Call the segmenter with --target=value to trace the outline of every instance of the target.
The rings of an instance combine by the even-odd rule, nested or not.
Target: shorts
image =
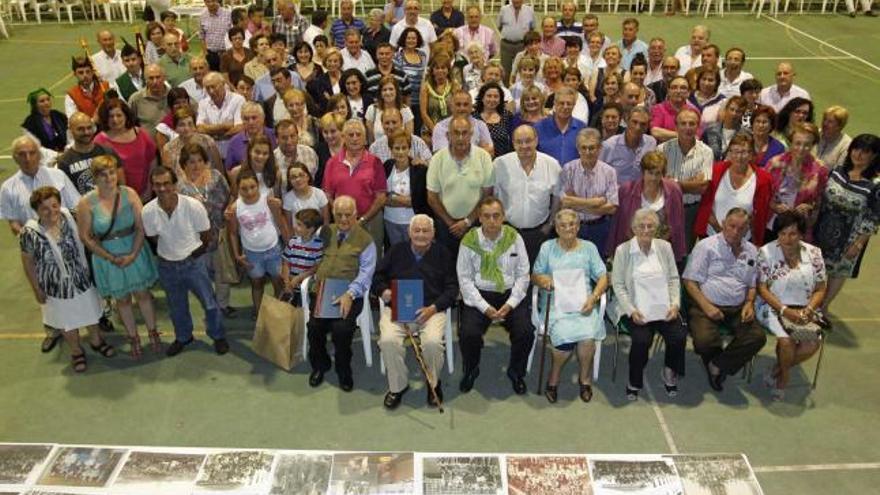
[[[280,277],[281,267],[281,249],[280,244],[276,244],[275,246],[266,251],[258,252],[243,249],[248,262],[252,265],[248,272],[248,277],[254,280],[262,278],[267,275],[271,278],[276,279]]]

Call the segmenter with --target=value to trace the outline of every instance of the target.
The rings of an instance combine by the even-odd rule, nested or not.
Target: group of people
[[[395,409],[408,389],[404,347],[410,330],[418,330],[430,405],[440,406],[447,309],[460,306],[458,333],[464,371],[459,390],[469,392],[479,376],[484,332],[500,322],[510,334],[511,351],[506,373],[516,394],[525,393],[526,366],[536,338],[532,312],[546,311],[552,352],[545,397],[556,403],[563,366],[573,352],[579,358],[579,399],[592,400],[592,357],[606,333],[599,300],[611,288],[610,317],[633,335],[627,398],[637,400],[655,332],[667,341],[662,383],[673,397],[685,372],[685,344],[689,332],[715,391],[765,345],[765,327],[777,337],[777,361],[764,375],[774,397],[781,400],[792,368],[816,352],[818,343],[791,329],[821,322],[846,279],[857,276],[866,247],[880,220],[880,136],[844,134],[849,114],[840,106],[826,108],[817,127],[812,102],[788,61],[777,65],[774,84],[766,87],[745,70],[746,52],[734,46],[722,55],[705,26],[693,27],[689,44],[668,56],[664,39],[639,40],[637,18],[623,20],[621,41],[613,43],[591,13],[576,22],[574,2],[563,2],[561,18],[543,17],[539,33],[532,7],[513,0],[498,13],[498,33],[483,25],[480,9],[458,10],[447,0],[426,20],[417,0],[393,1],[365,21],[355,17],[352,0],[341,0],[338,20],[317,9],[308,21],[291,2],[282,1],[271,23],[258,8],[231,11],[210,0],[198,20],[202,55],[191,55],[170,11],[147,25],[145,50],[117,45],[112,32],[98,32],[99,52],[71,60],[77,83],[65,94],[64,113],[53,109],[53,95],[41,87],[27,96],[31,109],[11,150],[20,169],[0,189],[0,215],[19,239],[23,263],[48,332],[41,348],[47,353],[63,337],[70,347],[73,370],[87,370],[77,329],[88,327],[91,349],[109,358],[117,352],[104,338],[100,318],[115,305],[136,359],[143,353],[132,306],[139,307],[153,351],[163,350],[150,288],[158,281],[166,293],[175,338],[164,352],[173,357],[194,341],[187,293],[197,295],[217,354],[229,352],[222,321],[238,312],[229,305],[230,286],[238,270],[248,275],[256,320],[266,283],[298,305],[305,299],[298,289],[309,278],[312,305],[328,279],[345,280],[336,317],[311,317],[308,324],[310,385],[317,388],[334,366],[341,390],[352,390],[351,344],[358,316],[374,296],[385,301],[379,319],[379,344],[389,380],[384,406]],[[423,281],[424,304],[413,324],[394,321],[392,286],[404,278]],[[720,327],[734,338],[724,347]],[[531,288],[542,293],[532,308]],[[336,355],[326,352],[329,333]]]

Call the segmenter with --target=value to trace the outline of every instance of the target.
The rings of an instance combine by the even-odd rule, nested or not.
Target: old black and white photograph
[[[207,491],[217,491],[240,490],[244,493],[269,483],[271,475],[271,470],[275,454],[263,451],[234,451],[210,454],[206,458],[197,480],[197,486],[201,489]]]
[[[129,455],[113,484],[114,493],[137,494],[152,494],[160,491],[164,494],[187,493],[191,486],[198,476],[199,470],[206,456],[202,454],[133,451]]]
[[[329,489],[327,493],[331,495],[364,495],[371,494],[396,495],[411,494],[414,490],[414,459],[412,453],[342,453],[334,455],[333,465]]]
[[[52,445],[0,445],[0,484],[25,484],[32,475],[36,475],[43,463],[46,459],[51,451]]]
[[[52,491],[40,490],[36,489],[21,493],[20,495],[77,495],[70,492],[64,492]]]
[[[508,495],[591,495],[592,491],[586,456],[514,456],[508,455],[506,458]]]
[[[683,491],[678,477],[670,459],[658,458],[654,459],[634,460],[598,459],[590,458],[589,463],[595,495],[612,495],[616,494],[641,495],[682,495]]]
[[[328,490],[333,459],[333,454],[292,454],[280,453],[276,458],[270,495],[324,495]]]
[[[744,456],[740,454],[684,455],[664,456],[672,459],[682,483],[685,495],[762,495],[762,491],[753,472]]]
[[[52,460],[40,477],[38,484],[43,485],[51,485],[93,487],[102,487],[106,485],[126,451],[121,449],[78,447],[61,447],[55,453]]]
[[[427,457],[423,459],[422,467],[423,473],[423,495],[502,495],[504,490],[499,458],[495,456],[442,456],[440,457]]]

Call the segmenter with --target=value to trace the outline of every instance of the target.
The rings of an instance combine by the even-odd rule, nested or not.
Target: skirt
[[[63,299],[48,297],[46,303],[41,306],[44,325],[66,331],[73,331],[86,326],[97,324],[103,313],[101,300],[96,289],[92,287],[70,299]]]

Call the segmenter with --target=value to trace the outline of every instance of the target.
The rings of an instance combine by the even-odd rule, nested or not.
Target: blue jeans
[[[188,295],[191,290],[199,300],[205,313],[206,333],[214,340],[226,337],[221,325],[221,313],[217,303],[207,265],[208,257],[203,255],[196,258],[190,257],[180,261],[171,261],[159,260],[158,268],[160,283],[165,291],[171,320],[174,326],[176,340],[185,342],[192,338],[193,330],[193,323],[190,311]]]

